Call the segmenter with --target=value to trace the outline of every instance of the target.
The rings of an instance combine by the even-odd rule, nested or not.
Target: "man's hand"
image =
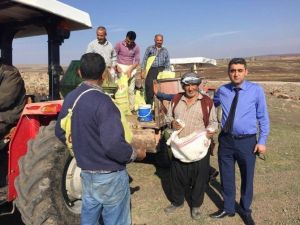
[[[261,144],[256,144],[254,151],[254,153],[260,153],[265,154],[266,152],[266,146]]]
[[[146,156],[146,150],[144,149],[137,149],[135,150],[137,155],[136,160],[136,161],[140,161],[144,159]]]
[[[213,137],[215,133],[216,132],[212,132],[208,130],[207,129],[206,136],[208,139],[214,138]]]
[[[177,130],[181,129],[182,127],[178,121],[174,120],[171,122],[171,125],[172,129]]]
[[[117,64],[115,67],[115,72],[118,73],[122,73],[122,71],[121,66],[120,68]]]
[[[129,68],[126,73],[129,79],[131,77],[132,69],[133,68]]]
[[[141,70],[140,75],[141,79],[142,79],[146,78],[144,77],[145,73],[144,70]]]

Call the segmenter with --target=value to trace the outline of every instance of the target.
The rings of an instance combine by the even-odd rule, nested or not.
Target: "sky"
[[[78,59],[85,53],[88,43],[96,38],[96,28],[101,25],[107,28],[107,39],[114,45],[125,38],[127,31],[134,30],[137,34],[136,43],[140,46],[142,58],[146,48],[154,43],[154,35],[160,33],[164,35],[164,45],[168,50],[171,58],[188,57],[204,57],[218,59],[222,58],[243,57],[262,55],[279,54],[300,53],[300,0],[294,0],[202,0],[125,0],[60,0],[64,3],[89,13],[93,28],[87,30],[71,32],[70,38],[65,40],[61,47],[61,65],[68,65],[71,60]],[[38,37],[15,39],[13,43],[13,64],[47,64],[47,36],[38,36]]]

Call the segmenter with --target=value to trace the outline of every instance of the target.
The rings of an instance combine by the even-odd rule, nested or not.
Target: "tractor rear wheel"
[[[19,160],[20,175],[15,179],[15,185],[18,195],[15,201],[17,207],[22,215],[22,219],[26,225],[75,225],[80,223],[80,209],[81,205],[80,194],[72,197],[66,187],[68,183],[68,179],[70,168],[75,171],[74,161],[70,156],[64,145],[56,138],[54,132],[55,123],[54,121],[45,127],[41,127],[35,139],[28,142],[28,153]],[[77,171],[77,182],[78,180],[78,169]],[[75,173],[70,174],[74,175]]]

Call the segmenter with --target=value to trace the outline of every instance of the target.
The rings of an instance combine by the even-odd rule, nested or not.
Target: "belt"
[[[228,133],[226,133],[222,131],[221,130],[221,135],[225,136],[229,136],[234,139],[241,139],[250,138],[256,136],[256,134],[248,134],[236,135]]]
[[[83,168],[82,172],[90,173],[94,174],[98,173],[103,174],[107,174],[117,172],[121,170],[112,171],[100,170],[84,170]]]

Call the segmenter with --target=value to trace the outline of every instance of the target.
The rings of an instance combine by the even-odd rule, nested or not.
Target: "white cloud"
[[[227,32],[222,32],[212,33],[204,36],[204,38],[207,38],[218,37],[232,35],[234,34],[241,33],[241,31],[225,31]]]

